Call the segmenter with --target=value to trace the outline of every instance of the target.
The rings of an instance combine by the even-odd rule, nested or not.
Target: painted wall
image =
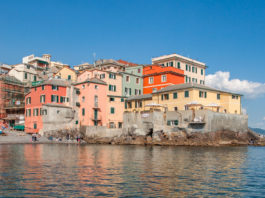
[[[28,133],[37,133],[43,128],[43,124],[42,117],[40,114],[40,107],[41,109],[43,104],[51,103],[56,104],[67,104],[61,102],[60,99],[61,96],[66,97],[67,87],[62,87],[60,86],[58,90],[52,90],[52,85],[44,85],[44,90],[42,90],[42,86],[35,87],[31,88],[31,92],[25,97],[25,131]],[[51,102],[51,95],[58,95],[59,99],[59,102]],[[35,108],[39,109],[39,111],[38,116],[33,116],[33,112]],[[45,102],[41,103],[40,101],[40,97],[41,95],[45,95]],[[26,116],[27,109],[31,109],[31,116]],[[31,104],[27,104],[26,102],[29,97],[31,98]],[[34,123],[38,124],[36,129],[34,129]]]
[[[159,60],[159,56],[155,61],[152,61],[154,65],[155,64],[163,65],[165,66],[170,65],[170,62],[172,62],[174,68],[178,68],[184,71],[185,76],[189,77],[192,81],[192,77],[193,78],[197,79],[197,83],[200,84],[201,81],[205,82],[205,66],[204,64],[200,64],[194,61],[190,60],[185,60],[185,57],[182,59],[175,57],[166,56],[164,57],[162,56]],[[195,68],[192,72],[192,67],[197,68],[197,72],[195,72],[196,70]],[[188,69],[186,69],[186,64],[188,67]],[[203,70],[203,71],[201,75],[201,70]],[[189,82],[184,81],[187,83]]]
[[[116,128],[120,125],[118,124],[123,122],[124,102],[121,102],[123,97],[122,90],[122,82],[123,78],[121,74],[113,72],[105,71],[95,69],[93,70],[88,70],[84,72],[78,76],[78,82],[82,82],[83,81],[88,79],[86,78],[95,78],[93,77],[99,78],[107,84],[107,91],[106,89],[107,95],[107,100],[105,101],[107,105],[106,110],[106,114],[107,114],[106,118],[107,126],[109,128],[112,123],[114,124]],[[116,74],[116,79],[110,78],[110,74]],[[111,108],[114,108],[114,114],[112,113],[111,112]],[[114,101],[111,101],[111,98],[115,98]],[[113,90],[113,86],[115,86],[115,90]],[[105,75],[104,77],[102,76]]]
[[[97,109],[98,124],[96,125],[101,126],[105,126],[107,125],[106,121],[107,113],[107,102],[106,104],[107,98],[107,85],[102,84],[92,83],[85,82],[77,85],[74,87],[77,87],[80,91],[79,99],[80,103],[79,116],[80,126],[95,126],[95,114],[94,114]],[[97,96],[98,100],[97,104],[95,104],[95,96]],[[83,116],[83,108],[85,113]]]
[[[68,67],[64,67],[54,76],[57,76],[61,78],[62,79],[69,80],[73,81],[71,82],[76,82],[77,78],[77,75],[74,70]],[[70,76],[70,79],[69,78]]]
[[[142,76],[143,70],[143,66],[137,66],[133,67],[129,67],[125,68],[125,72],[121,74],[123,75],[122,87],[122,92],[123,96],[139,95],[143,94],[143,80]],[[129,77],[129,81],[128,79]]]
[[[148,66],[144,67],[143,74],[143,94],[147,94],[152,93],[154,89],[159,90],[164,87],[176,84],[180,84],[184,83],[184,71],[176,68],[170,67],[165,67],[157,66],[151,65],[153,66]],[[162,79],[162,76],[166,76],[166,79],[163,83]],[[151,83],[149,82],[149,78],[153,78],[153,83]]]
[[[212,91],[206,90],[193,89],[189,88],[190,89],[172,91],[164,93],[154,93],[152,97],[152,100],[144,100],[130,101],[132,104],[132,109],[128,108],[127,111],[140,111],[147,110],[151,109],[148,107],[144,107],[144,105],[152,103],[160,104],[166,107],[167,107],[168,111],[174,111],[176,106],[178,110],[185,110],[185,105],[192,102],[196,102],[200,104],[204,105],[204,109],[206,109],[214,111],[218,111],[218,109],[214,107],[205,107],[208,105],[212,103],[214,103],[218,105],[220,105],[219,112],[227,113],[232,114],[241,114],[241,98],[239,95],[238,97],[233,99],[232,94]],[[199,97],[199,91],[207,92],[207,97]],[[142,108],[139,108],[139,104],[137,108],[135,108],[135,102],[138,102],[143,101]],[[164,94],[169,94],[169,98],[168,100],[164,99],[162,101],[161,95]],[[185,91],[189,91],[189,97],[185,97]],[[174,98],[174,93],[177,93],[177,98]],[[220,94],[220,99],[217,99],[217,94]],[[199,109],[199,107],[195,108]],[[160,108],[161,110],[164,108]]]

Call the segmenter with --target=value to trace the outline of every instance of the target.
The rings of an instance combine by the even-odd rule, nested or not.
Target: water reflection
[[[0,196],[28,196],[32,197],[47,196],[66,197],[64,196],[80,197],[107,196],[111,197],[134,196],[146,197],[155,196],[167,197],[184,196],[206,196],[210,197],[223,196],[243,196],[265,192],[264,188],[260,189],[261,186],[251,187],[249,183],[251,176],[248,174],[254,174],[254,171],[250,172],[249,167],[255,168],[249,160],[249,152],[256,147],[223,147],[219,148],[193,147],[162,147],[140,146],[84,145],[41,144],[37,145],[28,144],[26,145],[0,145]],[[264,179],[259,178],[259,181],[264,183]],[[264,176],[264,168],[258,171],[263,171]]]

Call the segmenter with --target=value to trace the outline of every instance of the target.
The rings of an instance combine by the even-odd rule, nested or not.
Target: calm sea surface
[[[30,145],[17,144],[15,145],[0,145],[0,197],[12,197],[16,196],[33,197],[92,197],[96,196],[101,197],[173,197],[180,196],[217,197],[232,196],[236,197],[265,196],[265,148],[261,147],[224,147],[220,148],[204,147],[175,147],[141,146],[84,145],[44,144]]]

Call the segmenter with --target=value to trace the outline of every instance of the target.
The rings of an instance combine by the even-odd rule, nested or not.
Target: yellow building
[[[141,111],[150,110],[151,108],[166,109],[169,111],[183,110],[194,109],[205,109],[212,110],[218,112],[233,114],[241,114],[241,97],[242,95],[219,90],[202,85],[196,84],[181,84],[169,86],[164,88],[160,90],[155,93],[137,96],[129,97],[126,102],[126,111]]]
[[[73,82],[76,82],[77,78],[77,74],[75,70],[71,69],[70,66],[65,66],[54,75],[57,76],[59,78],[69,80]]]

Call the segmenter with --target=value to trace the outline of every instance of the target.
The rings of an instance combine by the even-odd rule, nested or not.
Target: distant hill
[[[249,127],[250,129],[257,133],[265,135],[265,130],[264,129],[256,128]]]

